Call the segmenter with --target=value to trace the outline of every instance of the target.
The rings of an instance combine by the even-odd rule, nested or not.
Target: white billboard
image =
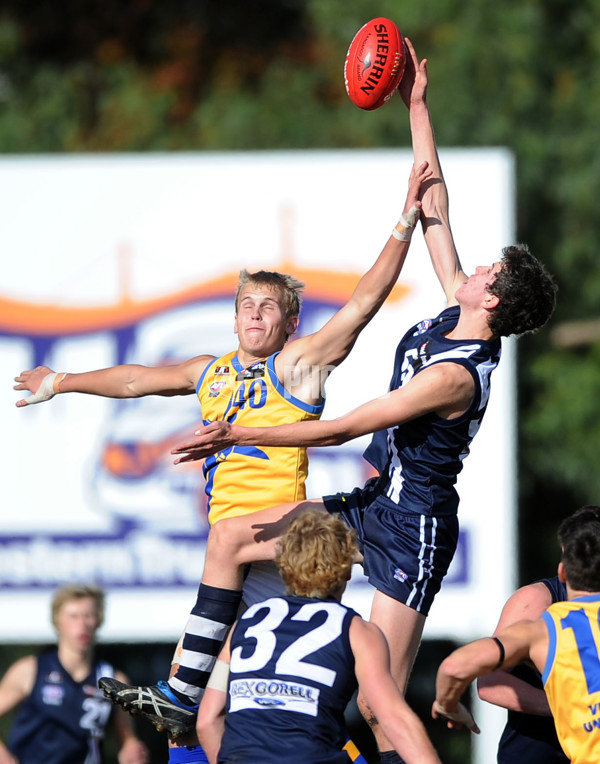
[[[192,434],[200,416],[195,396],[118,401],[68,394],[42,405],[16,410],[10,381],[19,371],[40,364],[75,372],[126,362],[154,365],[205,353],[219,354],[234,348],[233,295],[240,267],[275,269],[293,273],[308,284],[300,331],[307,334],[320,326],[349,296],[360,275],[372,264],[402,210],[412,157],[408,150],[84,156],[1,159],[0,164],[2,276],[0,280],[0,362],[4,381],[1,449],[3,509],[0,518],[0,640],[28,642],[50,638],[47,607],[52,588],[69,580],[95,581],[105,587],[110,598],[104,640],[175,640],[183,626],[201,576],[206,526],[202,478],[197,466],[173,466],[170,448]],[[459,551],[429,619],[425,634],[462,640],[491,632],[502,603],[513,589],[516,542],[513,513],[513,345],[505,342],[502,363],[494,375],[490,407],[459,480],[461,533]],[[421,234],[417,230],[405,269],[392,296],[362,335],[351,354],[327,383],[327,419],[387,390],[396,343],[412,322],[440,312],[444,296],[434,275]],[[498,259],[501,247],[513,241],[513,170],[511,157],[502,150],[441,151],[450,196],[453,230],[465,271]],[[308,493],[314,497],[362,484],[370,473],[360,455],[369,440],[364,438],[334,449],[312,449]],[[348,596],[348,602],[367,614],[371,593],[357,571]]]

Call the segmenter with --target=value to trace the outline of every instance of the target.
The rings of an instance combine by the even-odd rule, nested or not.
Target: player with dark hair
[[[276,561],[286,587],[286,594],[256,604],[241,616],[222,652],[200,706],[197,725],[198,735],[211,763],[272,764],[282,761],[282,751],[287,764],[327,761],[331,764],[349,762],[348,755],[342,748],[346,739],[343,712],[358,682],[390,738],[409,764],[440,764],[419,718],[410,710],[390,674],[388,646],[379,628],[365,621],[354,611],[339,604],[357,552],[355,533],[339,518],[319,512],[307,512],[293,521],[282,538]]]
[[[568,600],[551,605],[540,619],[520,621],[499,632],[497,636],[478,640],[459,648],[444,660],[440,666],[436,682],[436,697],[432,711],[434,717],[445,718],[452,727],[468,726],[475,729],[474,721],[459,699],[472,680],[501,668],[508,669],[528,659],[540,672],[560,743],[568,759],[574,764],[588,764],[600,760],[600,670],[598,657],[600,645],[600,506],[585,506],[564,520],[559,529],[558,537],[562,550],[558,571],[559,580],[566,583]]]
[[[242,566],[254,560],[273,559],[277,539],[291,518],[309,507],[339,513],[357,530],[366,574],[376,590],[370,619],[381,627],[390,645],[392,673],[401,690],[405,688],[431,605],[452,560],[458,540],[458,496],[454,486],[486,410],[490,392],[490,378],[501,357],[501,336],[536,330],[547,321],[555,308],[556,286],[544,267],[524,246],[505,248],[502,259],[492,265],[480,266],[469,279],[461,269],[448,218],[448,198],[426,100],[427,82],[426,61],[419,62],[408,39],[409,65],[400,89],[409,111],[415,163],[426,161],[432,173],[422,197],[422,220],[426,242],[448,305],[437,317],[427,318],[410,328],[398,345],[389,393],[334,420],[249,429],[227,420],[214,421],[199,431],[195,440],[176,449],[180,462],[201,459],[236,444],[270,446],[301,444],[308,447],[336,445],[365,434],[376,432],[364,456],[380,475],[352,492],[273,508],[247,519],[231,518],[215,525],[207,548],[204,581],[230,591],[240,587]],[[376,735],[383,762],[400,762],[360,694],[359,706]]]
[[[52,621],[58,637],[57,649],[21,658],[9,668],[0,683],[0,716],[19,706],[6,746],[0,743],[0,764],[99,764],[103,761],[101,747],[102,739],[113,709],[96,685],[100,677],[114,672],[111,665],[94,657],[95,634],[104,619],[104,593],[96,586],[69,585],[56,590],[52,602]],[[115,730],[120,740],[119,764],[148,764],[148,750],[135,735],[128,715],[119,710],[114,715]],[[126,678],[120,671],[113,674],[123,682]]]
[[[179,364],[151,368],[130,364],[83,373],[57,373],[44,366],[16,376],[16,390],[29,390],[33,395],[17,402],[19,407],[48,400],[58,393],[78,392],[117,398],[130,398],[151,395],[198,395],[204,422],[225,418],[250,425],[318,419],[324,406],[323,385],[330,372],[348,355],[359,334],[379,309],[397,281],[408,251],[412,232],[419,215],[421,185],[431,176],[425,162],[411,172],[403,213],[374,265],[360,280],[348,302],[317,332],[287,343],[298,327],[302,284],[290,276],[271,272],[241,273],[235,303],[235,329],[239,342],[237,349],[217,359],[204,354]],[[172,678],[156,687],[126,689],[111,679],[103,685],[116,701],[129,709],[133,708],[175,737],[194,726],[198,702],[229,626],[235,620],[241,597],[241,590],[225,592],[203,581],[175,657],[176,664]],[[286,449],[231,448],[205,461],[203,469],[207,483],[209,522],[213,524],[225,517],[244,516],[266,507],[304,499],[307,468],[306,448],[294,446]],[[245,586],[246,604],[268,595],[270,583],[261,573],[254,582],[251,596]],[[281,582],[277,574],[276,588],[280,591]]]
[[[497,764],[513,764],[520,761],[529,764],[567,764],[568,760],[565,756],[560,745],[542,682],[540,673],[528,663],[516,665],[511,671],[499,669],[478,679],[477,686],[479,697],[483,700],[508,709],[507,721],[498,745]],[[555,576],[522,587],[512,594],[505,604],[493,636],[512,624],[525,619],[534,620],[540,617],[550,605],[567,599],[566,585]]]

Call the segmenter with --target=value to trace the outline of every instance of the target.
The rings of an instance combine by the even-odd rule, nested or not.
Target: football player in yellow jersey
[[[291,422],[320,416],[323,403],[322,387],[329,373],[346,358],[359,334],[381,306],[397,280],[409,248],[411,233],[419,217],[421,185],[431,176],[426,160],[411,172],[407,196],[402,215],[377,260],[359,282],[349,301],[317,332],[287,343],[298,327],[302,284],[291,276],[262,271],[252,274],[242,271],[235,301],[235,332],[238,336],[238,349],[219,359],[203,354],[179,364],[157,367],[128,364],[82,373],[58,373],[44,366],[22,372],[16,379],[15,389],[30,391],[32,395],[17,402],[18,407],[50,400],[57,393],[77,392],[115,398],[132,398],[150,395],[199,395],[204,423],[215,417],[235,417],[240,424],[259,412],[262,423],[271,416]],[[198,599],[177,652],[176,674],[158,688],[135,688],[129,694],[113,685],[104,687],[121,706],[136,710],[175,737],[194,726],[197,705],[228,626],[235,620],[241,593],[200,585]],[[280,455],[248,453],[248,449],[231,449],[228,454],[219,454],[205,465],[210,495],[209,510],[220,518],[229,513],[251,511],[305,497],[306,449],[294,448]],[[239,490],[247,468],[254,489],[258,482],[262,490]],[[262,471],[269,475],[269,480],[256,477]],[[267,484],[273,486],[272,493],[265,494]],[[269,470],[273,464],[275,479]]]
[[[456,650],[442,662],[438,671],[432,716],[447,719],[449,727],[459,727],[464,724],[474,731],[478,731],[471,715],[458,700],[473,678],[490,673],[500,667],[510,668],[523,661],[530,660],[540,672],[561,746],[572,764],[590,764],[600,760],[600,506],[585,506],[563,521],[557,534],[563,551],[557,572],[560,580],[566,583],[568,600],[551,605],[541,618],[534,621],[525,620],[509,626],[494,637],[477,640]]]

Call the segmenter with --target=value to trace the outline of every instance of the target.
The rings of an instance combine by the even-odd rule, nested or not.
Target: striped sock
[[[197,600],[186,625],[183,641],[176,657],[179,667],[176,673],[168,681],[169,687],[182,701],[195,704],[199,702],[229,627],[235,622],[242,595],[241,591],[217,588],[200,583]]]

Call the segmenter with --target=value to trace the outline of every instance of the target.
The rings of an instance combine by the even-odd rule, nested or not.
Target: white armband
[[[49,372],[43,379],[36,393],[24,399],[26,405],[35,404],[49,400],[56,394],[59,393],[59,385],[66,375],[66,373]]]
[[[406,215],[402,215],[397,225],[392,231],[392,236],[400,241],[410,241],[413,231],[420,214],[420,208],[413,206]]]
[[[224,692],[227,692],[229,676],[229,663],[225,661],[218,659],[215,664],[208,681],[206,687]]]

